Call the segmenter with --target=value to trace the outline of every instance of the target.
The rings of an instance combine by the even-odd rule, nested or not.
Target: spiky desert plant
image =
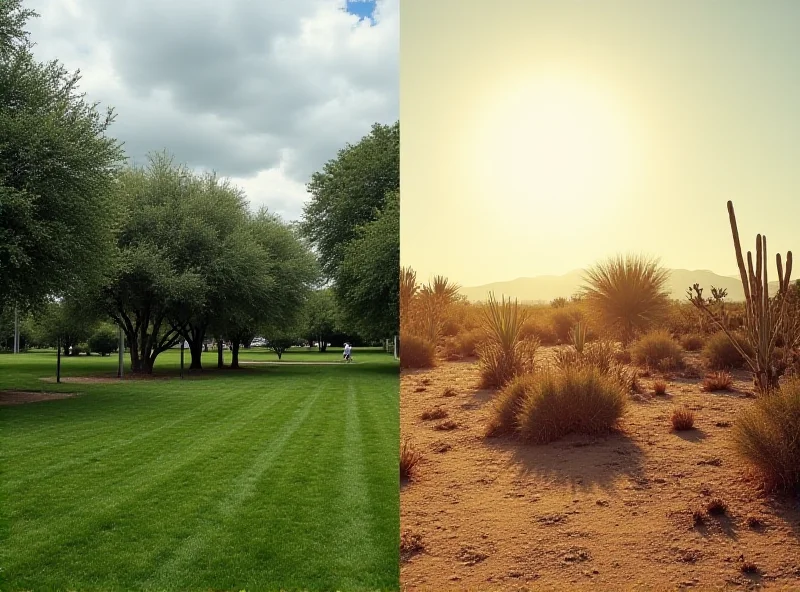
[[[570,331],[570,340],[572,345],[579,354],[583,353],[587,337],[587,325],[582,321],[578,321]]]
[[[418,291],[418,287],[416,279],[416,273],[411,267],[402,267],[400,273],[400,283],[399,290],[401,327],[405,330],[409,330],[408,323],[411,312],[412,303]]]
[[[413,475],[416,467],[422,459],[422,455],[408,439],[403,439],[400,450],[399,465],[400,477],[401,481],[409,480]]]
[[[665,287],[670,271],[660,266],[658,259],[637,255],[626,255],[613,257],[590,268],[586,273],[584,291],[588,310],[602,328],[614,333],[627,345],[638,333],[646,330],[668,313],[670,302]]]
[[[758,234],[756,238],[756,259],[754,268],[752,252],[747,251],[747,266],[745,266],[733,204],[728,200],[727,206],[738,268],[745,296],[745,317],[744,334],[753,351],[747,353],[736,340],[728,326],[727,320],[712,308],[712,300],[703,298],[703,289],[696,283],[688,291],[689,300],[699,309],[722,331],[726,334],[742,356],[753,375],[756,391],[767,395],[778,387],[779,373],[773,363],[773,354],[778,337],[784,332],[787,325],[786,316],[792,266],[792,253],[787,251],[785,271],[780,253],[776,254],[776,262],[778,277],[778,294],[771,298],[769,294],[767,264],[767,244],[765,235]]]
[[[501,301],[497,301],[493,293],[490,292],[488,301],[483,309],[482,328],[486,339],[477,347],[483,388],[500,388],[515,377],[532,369],[535,352],[539,344],[536,338],[522,339],[521,330],[527,316],[527,311],[521,308],[516,300],[512,301],[502,296]]]

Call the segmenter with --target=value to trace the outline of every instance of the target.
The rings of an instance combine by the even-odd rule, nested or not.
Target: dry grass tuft
[[[683,366],[683,353],[679,345],[672,337],[668,331],[662,330],[655,330],[644,335],[631,346],[632,361],[641,366],[655,366],[662,370],[670,370]]]
[[[709,515],[716,516],[722,516],[727,514],[728,508],[726,503],[722,500],[718,498],[712,498],[706,506],[706,510]]]
[[[693,429],[694,425],[694,412],[685,406],[674,408],[671,418],[673,428],[677,431],[684,431]]]
[[[698,527],[705,524],[705,516],[704,512],[700,509],[694,509],[692,516],[693,524]]]
[[[712,370],[724,370],[736,368],[742,368],[745,364],[745,360],[724,332],[719,332],[709,338],[703,349],[703,358],[708,368]],[[743,335],[734,334],[740,347],[749,354],[753,352],[752,348]]]
[[[680,343],[684,350],[691,352],[700,351],[703,347],[705,343],[703,337],[697,334],[690,334],[682,337]]]
[[[457,396],[457,393],[454,388],[450,387],[447,387],[443,390],[442,395],[444,397],[453,397]]]
[[[516,418],[519,434],[523,440],[530,443],[543,444],[559,439],[570,433],[596,434],[612,431],[627,408],[628,392],[620,383],[594,367],[588,367],[565,368],[558,372],[549,371],[537,376],[528,384]]]
[[[409,440],[404,439],[401,445],[399,462],[400,472],[400,477],[401,481],[405,481],[411,479],[415,472],[416,467],[423,458],[421,453],[413,446]]]
[[[655,395],[662,396],[666,395],[667,389],[667,382],[659,379],[653,383],[653,387]]]
[[[756,529],[761,528],[765,525],[762,519],[756,516],[747,516],[746,522],[747,526],[752,529]]]
[[[494,437],[514,434],[518,428],[517,417],[523,401],[533,386],[536,380],[535,375],[524,375],[516,378],[506,385],[492,403],[488,422],[485,432],[485,437]]]
[[[760,398],[739,414],[733,429],[733,439],[737,451],[742,458],[754,467],[763,478],[766,486],[770,489],[800,490],[800,378],[793,378],[784,384],[778,391]]]
[[[701,390],[708,392],[723,391],[731,389],[733,382],[732,376],[727,371],[717,371],[706,376],[701,385]]]
[[[441,407],[436,407],[424,411],[421,415],[421,420],[434,420],[443,419],[448,416],[448,412]]]
[[[413,556],[424,551],[425,549],[422,538],[419,534],[408,531],[404,531],[401,535],[400,540],[400,555],[401,561],[406,562]]]
[[[434,425],[434,429],[441,431],[450,431],[456,429],[458,426],[458,424],[451,420],[447,420]]]
[[[759,573],[759,569],[754,563],[747,561],[742,561],[740,566],[740,570],[744,573],[749,574],[755,574]]]
[[[436,350],[435,345],[424,338],[410,333],[401,335],[400,344],[400,364],[401,368],[431,368],[435,366],[436,362]]]

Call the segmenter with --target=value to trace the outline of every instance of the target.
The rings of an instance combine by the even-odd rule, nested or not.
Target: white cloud
[[[29,25],[37,56],[43,60],[57,58],[70,70],[80,69],[83,77],[81,87],[89,100],[114,107],[118,117],[111,132],[125,143],[127,152],[137,162],[143,162],[146,152],[166,149],[193,168],[213,169],[245,188],[253,206],[265,205],[290,219],[299,217],[306,196],[304,183],[347,143],[358,141],[375,122],[390,123],[398,119],[399,0],[379,0],[373,14],[374,24],[344,11],[345,2],[336,0],[228,0],[224,3],[208,0],[30,0],[28,5],[42,15]]]

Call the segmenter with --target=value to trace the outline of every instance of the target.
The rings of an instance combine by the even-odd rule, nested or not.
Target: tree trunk
[[[239,340],[235,340],[231,342],[231,353],[232,357],[231,368],[234,369],[239,369],[238,359],[240,344]]]
[[[217,368],[220,369],[224,368],[224,362],[223,343],[222,339],[217,339],[217,354],[218,352]]]
[[[192,370],[202,370],[202,365],[201,360],[203,349],[203,345],[202,341],[191,341],[190,344],[190,349],[191,363],[189,369]]]

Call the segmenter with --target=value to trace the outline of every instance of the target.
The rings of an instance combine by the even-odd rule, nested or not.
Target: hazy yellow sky
[[[724,274],[737,273],[725,206],[733,199],[745,247],[753,248],[756,232],[766,232],[770,256],[794,247],[800,257],[800,33],[800,1],[714,0],[541,1],[407,0],[401,1],[401,263],[415,268],[421,281],[440,273],[466,286],[536,275],[565,273],[621,251],[658,255],[668,267],[711,270]]]

